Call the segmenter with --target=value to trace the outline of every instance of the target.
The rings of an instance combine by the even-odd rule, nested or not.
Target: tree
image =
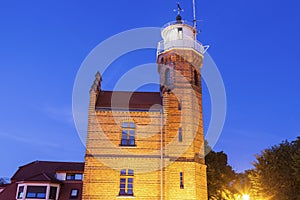
[[[0,185],[8,183],[6,178],[0,178]]]
[[[261,154],[256,156],[256,162],[252,165],[254,165],[254,169],[250,170],[248,176],[250,180],[251,184],[252,194],[257,199],[263,198],[273,200],[296,200],[300,199],[300,180],[299,176],[300,168],[300,137],[295,141],[291,142],[285,141],[280,144],[264,150]]]
[[[293,175],[295,178],[295,191],[297,191],[296,197],[298,198],[296,199],[300,199],[300,137],[298,137],[296,141],[293,142],[294,148],[296,149],[292,157],[292,167]]]
[[[235,173],[232,169],[232,167],[228,165],[227,160],[227,155],[223,152],[215,152],[210,149],[212,148],[206,147],[205,150],[211,150],[210,152],[206,154],[205,160],[207,167],[207,177],[208,191],[208,195],[209,199],[214,200],[229,199],[233,199],[233,189],[232,185],[233,181],[235,178]]]
[[[251,183],[249,177],[249,175],[250,171],[248,170],[243,173],[237,173],[235,176],[235,180],[233,182],[232,187],[234,188],[236,195],[240,195],[240,196],[244,194],[249,194],[251,190]]]

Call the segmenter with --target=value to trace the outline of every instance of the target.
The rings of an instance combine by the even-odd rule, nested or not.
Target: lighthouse
[[[161,31],[162,41],[158,43],[157,60],[158,71],[160,78],[160,90],[162,97],[164,125],[163,127],[165,148],[164,155],[164,161],[167,166],[164,171],[166,175],[166,199],[207,199],[206,170],[204,155],[204,135],[202,111],[202,94],[201,71],[205,51],[209,47],[203,45],[196,39],[197,31],[193,25],[184,21],[179,13],[176,18],[176,21],[166,24]]]
[[[161,30],[162,41],[158,43],[156,62],[160,85],[159,91],[154,92],[144,91],[106,91],[101,88],[102,82],[107,79],[97,72],[90,90],[90,99],[88,113],[88,131],[87,135],[82,200],[116,199],[121,200],[131,198],[138,200],[207,200],[206,166],[204,156],[204,136],[202,112],[202,94],[201,71],[202,63],[207,47],[203,45],[196,39],[197,33],[195,24],[190,24],[182,19],[180,13],[181,9],[178,4],[179,11],[175,21],[167,24]]]

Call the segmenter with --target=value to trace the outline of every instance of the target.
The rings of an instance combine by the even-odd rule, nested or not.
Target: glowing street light
[[[243,194],[242,196],[242,200],[250,200],[250,196],[247,194]]]

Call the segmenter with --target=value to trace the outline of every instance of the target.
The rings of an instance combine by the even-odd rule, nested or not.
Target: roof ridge
[[[21,168],[32,164],[41,163],[59,163],[63,164],[72,163],[83,163],[85,162],[75,161],[54,161],[40,160],[37,160],[33,161],[27,164],[20,166],[18,167]]]
[[[26,179],[24,180],[29,179],[36,177],[40,175],[43,175],[46,179],[50,180],[52,179],[48,176],[50,175],[48,175],[44,172],[41,172],[41,173],[36,174],[32,176],[26,178]]]
[[[31,162],[25,165],[19,167],[17,171],[15,172],[11,178],[11,181],[15,180],[18,176],[20,179],[20,173],[23,177],[27,177],[22,173],[24,173],[23,170],[27,171],[28,169],[37,168],[40,173],[45,171],[43,170],[41,170],[43,166],[52,166],[51,169],[55,171],[56,169],[54,168],[58,168],[61,166],[65,166],[72,165],[76,166],[80,165],[84,165],[84,162],[74,162],[68,161],[70,162],[62,161],[45,161],[38,160]],[[37,175],[35,173],[31,173],[27,175],[30,175],[34,174]]]

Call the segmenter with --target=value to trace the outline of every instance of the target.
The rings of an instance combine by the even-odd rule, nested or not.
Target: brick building
[[[175,22],[169,24],[162,29],[163,41],[159,43],[157,55],[157,67],[161,86],[159,92],[102,91],[101,86],[102,78],[100,73],[96,73],[96,79],[90,91],[90,100],[88,122],[87,149],[85,157],[85,165],[82,200],[100,199],[120,199],[134,198],[138,200],[153,200],[157,199],[172,200],[194,199],[200,200],[207,199],[206,166],[204,162],[204,136],[203,129],[202,106],[201,69],[205,48],[196,39],[196,31],[194,27],[189,25],[182,20],[179,14]]]

